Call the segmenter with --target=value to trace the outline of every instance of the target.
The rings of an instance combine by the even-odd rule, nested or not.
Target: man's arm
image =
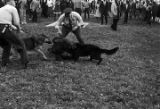
[[[12,24],[17,27],[17,31],[20,32],[21,29],[20,24],[20,20],[18,12],[16,8],[13,8],[12,13]]]
[[[64,12],[59,18],[57,21],[57,26],[60,26],[65,16]]]
[[[84,23],[82,17],[76,12],[72,12],[71,14],[76,17],[79,23],[82,24]]]

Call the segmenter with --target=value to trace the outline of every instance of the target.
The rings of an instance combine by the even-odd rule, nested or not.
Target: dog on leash
[[[76,61],[80,58],[78,57],[84,57],[89,56],[90,58],[90,60],[98,60],[97,66],[98,65],[103,61],[101,60],[103,60],[101,56],[101,54],[105,53],[107,55],[111,55],[115,53],[119,50],[119,47],[115,47],[115,48],[109,50],[107,49],[103,49],[95,45],[91,44],[82,44],[74,42],[74,43],[69,41],[66,39],[58,38],[54,38],[52,42],[53,42],[53,44],[52,48],[49,48],[48,50],[50,53],[54,53],[56,57],[56,58],[69,59],[74,59],[72,60]],[[65,52],[69,54],[70,55],[65,56],[63,55]]]
[[[24,43],[27,51],[27,54],[32,53],[37,53],[41,55],[42,55],[43,59],[46,60],[48,59],[44,52],[42,51],[42,47],[44,43],[51,44],[52,43],[49,38],[50,37],[45,36],[47,35],[41,34],[37,34],[39,35],[34,35],[30,37],[25,37],[21,39],[25,42]],[[14,47],[12,47],[11,53],[17,56],[18,56],[19,50],[18,48]]]

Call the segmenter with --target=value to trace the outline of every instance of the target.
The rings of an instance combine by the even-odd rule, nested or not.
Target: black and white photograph
[[[160,109],[160,0],[0,0],[0,109]]]

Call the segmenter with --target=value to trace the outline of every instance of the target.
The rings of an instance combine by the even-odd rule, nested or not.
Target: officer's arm
[[[72,12],[72,13],[77,19],[80,24],[83,24],[84,23],[82,17],[78,14],[80,13],[75,12]]]
[[[21,29],[20,24],[20,20],[18,12],[16,8],[15,7],[12,11],[12,24],[17,27],[17,31],[20,32]]]

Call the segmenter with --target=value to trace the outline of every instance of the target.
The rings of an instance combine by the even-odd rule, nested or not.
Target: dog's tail
[[[105,49],[101,49],[102,51],[102,53],[106,53],[107,55],[111,55],[115,53],[119,50],[119,47],[115,47],[115,48],[109,50]]]

